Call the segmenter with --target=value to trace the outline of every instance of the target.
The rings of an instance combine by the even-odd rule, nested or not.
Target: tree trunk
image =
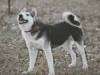
[[[8,14],[12,13],[11,12],[11,0],[8,0]]]

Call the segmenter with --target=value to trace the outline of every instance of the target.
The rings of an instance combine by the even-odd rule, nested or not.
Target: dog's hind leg
[[[74,43],[74,41],[70,41],[67,46],[68,46],[68,51],[71,57],[71,61],[72,59],[71,64],[68,65],[68,67],[71,67],[76,66],[76,54],[73,50],[72,47]]]
[[[76,42],[76,44],[78,48],[78,50],[81,56],[83,64],[83,67],[81,68],[85,69],[89,68],[88,67],[86,56],[84,48],[84,45],[83,40],[81,44],[80,44]]]

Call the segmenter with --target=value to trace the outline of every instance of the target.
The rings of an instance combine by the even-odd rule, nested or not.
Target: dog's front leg
[[[50,45],[46,44],[45,45],[44,50],[47,61],[48,66],[49,70],[49,74],[47,75],[55,75],[54,69],[53,58]]]
[[[32,49],[29,49],[29,64],[28,71],[32,71],[34,67],[35,64],[38,51],[38,50],[34,48],[30,48]]]
[[[33,69],[35,64],[38,51],[37,49],[33,48],[28,48],[29,54],[29,65],[28,70],[23,72],[25,74],[29,73],[29,72],[33,71]]]

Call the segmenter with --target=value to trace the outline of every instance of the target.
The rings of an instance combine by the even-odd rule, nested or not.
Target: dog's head
[[[29,9],[23,8],[18,15],[17,18],[18,23],[21,30],[25,31],[29,31],[36,20],[37,14],[37,12],[35,8]]]

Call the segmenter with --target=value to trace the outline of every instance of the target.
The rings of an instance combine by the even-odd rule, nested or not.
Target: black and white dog
[[[34,7],[34,9],[28,9],[24,8],[23,11],[22,9],[18,15],[18,25],[21,31],[22,35],[25,40],[27,48],[28,48],[29,54],[29,67],[27,72],[29,72],[33,70],[35,62],[36,62],[37,52],[38,54],[38,49],[42,49],[44,52],[47,60],[49,71],[49,75],[55,75],[53,62],[53,58],[51,50],[58,47],[64,47],[62,48],[67,49],[70,55],[72,60],[71,63],[70,65],[69,63],[69,67],[75,66],[76,64],[76,54],[72,47],[74,43],[76,45],[80,54],[82,58],[83,65],[83,69],[87,69],[88,67],[85,53],[84,49],[84,45],[83,34],[81,27],[80,22],[77,16],[70,12],[65,12],[62,14],[62,18],[65,20],[62,22],[60,22],[56,24],[52,25],[45,24],[38,20],[37,17],[37,11]]]

